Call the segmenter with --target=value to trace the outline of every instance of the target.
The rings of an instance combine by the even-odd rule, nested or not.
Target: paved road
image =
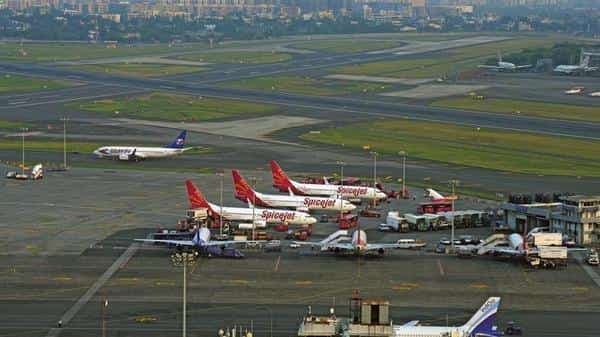
[[[308,109],[312,111],[311,117],[325,117],[332,120],[334,115],[341,121],[352,116],[361,116],[365,118],[392,117],[405,117],[420,120],[448,122],[458,124],[509,130],[530,131],[547,134],[580,137],[590,139],[600,139],[600,124],[558,120],[490,113],[482,113],[442,108],[437,108],[414,104],[385,102],[375,99],[340,97],[321,97],[275,92],[268,92],[242,89],[226,88],[161,79],[123,78],[111,75],[89,73],[29,64],[27,65],[0,63],[0,70],[33,75],[42,75],[83,80],[97,85],[102,84],[123,87],[122,92],[129,90],[170,90],[185,93],[215,97],[247,100],[256,102],[273,103],[290,107]],[[45,104],[43,98],[36,101],[14,104],[14,108],[36,104]]]

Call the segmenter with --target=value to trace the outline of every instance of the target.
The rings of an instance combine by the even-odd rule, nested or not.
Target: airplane
[[[280,208],[293,209],[306,212],[320,210],[326,211],[349,212],[357,207],[349,202],[340,198],[328,197],[295,196],[291,190],[289,195],[281,195],[265,194],[254,191],[252,188],[241,175],[238,170],[232,170],[232,174],[235,188],[235,197],[240,200],[246,202],[250,202],[257,206],[261,206],[271,208]]]
[[[222,241],[217,241],[211,240],[211,235],[210,230],[205,227],[200,227],[195,233],[192,240],[179,240],[157,239],[135,239],[134,241],[157,244],[158,243],[177,247],[178,249],[187,248],[192,248],[197,252],[205,255],[214,256],[218,256],[238,258],[242,258],[243,254],[239,251],[234,249],[228,249],[224,246],[243,243],[261,243],[266,241],[255,240],[239,241],[230,240]]]
[[[275,160],[271,160],[270,163],[273,181],[273,186],[283,192],[288,192],[290,191],[297,195],[328,196],[338,195],[342,198],[367,199],[371,199],[382,200],[387,198],[386,194],[377,188],[362,186],[353,186],[322,184],[311,184],[301,183],[291,180],[278,164]]]
[[[403,325],[393,325],[394,337],[415,337],[413,336],[426,337],[460,336],[467,337],[497,337],[502,335],[502,333],[495,324],[497,312],[499,308],[501,299],[500,297],[490,297],[480,308],[464,325],[455,327],[443,326],[420,326],[418,321],[411,321]]]
[[[600,97],[600,91],[596,92],[593,92],[589,94],[588,95],[588,96],[593,97]]]
[[[170,157],[184,153],[186,151],[191,149],[192,147],[184,148],[184,145],[187,132],[184,129],[172,143],[164,147],[149,147],[127,146],[104,146],[97,149],[93,152],[98,158],[108,158],[126,161],[132,160],[137,161],[150,158],[159,158]]]
[[[576,95],[583,94],[585,90],[585,87],[580,86],[576,86],[576,87],[571,88],[565,91],[564,93],[567,95]]]
[[[499,52],[498,55],[498,61],[496,66],[488,65],[478,65],[478,68],[488,69],[498,71],[507,71],[512,72],[523,69],[531,68],[532,66],[531,64],[523,65],[515,65],[514,63],[502,61],[502,56]]]
[[[438,192],[430,188],[426,188],[427,196],[433,201],[449,201],[456,200],[458,197],[456,195],[448,196],[444,196]]]
[[[584,73],[597,71],[599,68],[597,67],[589,66],[590,56],[588,55],[581,60],[579,65],[559,65],[554,68],[554,72],[559,74],[568,75],[580,74]]]
[[[300,246],[318,247],[323,251],[331,251],[337,253],[353,253],[356,255],[363,255],[371,253],[377,253],[382,256],[387,249],[406,249],[422,247],[422,245],[415,242],[414,246],[404,243],[368,243],[366,232],[358,228],[349,238],[347,230],[340,230],[333,233],[323,240],[316,242],[311,242],[295,241],[294,243]]]
[[[208,202],[191,180],[187,180],[186,184],[188,196],[191,208],[206,208],[212,214],[227,220],[238,221],[263,221],[266,223],[286,223],[292,225],[311,225],[317,222],[317,219],[305,212],[282,210],[272,209],[256,208],[249,203],[249,208],[227,207],[223,207]]]

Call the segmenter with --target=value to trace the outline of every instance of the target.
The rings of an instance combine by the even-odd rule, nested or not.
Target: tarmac
[[[184,215],[187,205],[183,178],[193,178],[210,200],[218,200],[219,178],[212,174],[185,174],[128,170],[74,169],[67,172],[50,173],[41,181],[1,181],[4,193],[23,203],[2,202],[0,208],[3,242],[0,263],[6,266],[2,274],[0,331],[11,336],[99,336],[102,329],[102,302],[109,301],[104,317],[106,336],[176,336],[180,334],[181,304],[181,269],[170,264],[169,249],[143,244],[133,256],[122,259],[135,238],[142,238],[160,226],[167,227]],[[391,316],[396,323],[417,319],[428,324],[463,324],[488,296],[502,296],[500,324],[513,320],[522,326],[527,336],[596,336],[595,318],[600,310],[600,293],[596,284],[574,259],[565,270],[531,270],[517,263],[476,258],[465,260],[450,256],[434,254],[430,250],[441,236],[450,236],[448,231],[404,234],[379,232],[375,229],[381,219],[364,219],[360,221],[371,242],[392,242],[400,238],[421,238],[430,244],[424,251],[393,251],[381,258],[338,257],[313,251],[290,249],[286,240],[282,253],[264,253],[254,250],[244,250],[244,260],[200,259],[188,276],[188,323],[190,336],[206,336],[233,325],[254,326],[255,335],[271,335],[269,320],[273,320],[273,336],[292,336],[297,328],[298,320],[311,304],[314,312],[325,312],[334,303],[338,315],[345,315],[351,290],[358,288],[363,296],[389,299],[392,306]],[[77,303],[112,266],[114,273],[78,309],[71,320],[58,329],[56,322]],[[418,190],[412,190],[417,200],[400,200],[382,206],[382,214],[389,209],[412,212],[423,194]],[[457,201],[457,209],[494,207],[494,203],[468,198]],[[318,223],[310,240],[318,240],[337,229],[334,224]],[[259,175],[258,190],[272,191],[267,173],[247,170],[246,175]],[[230,179],[225,179],[224,205],[245,207],[232,196]],[[483,237],[491,232],[485,228],[458,229],[456,235],[468,233]],[[568,327],[557,321],[570,321]]]

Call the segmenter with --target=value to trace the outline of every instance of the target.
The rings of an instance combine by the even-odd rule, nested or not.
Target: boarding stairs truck
[[[493,234],[487,238],[481,243],[478,245],[477,252],[478,255],[485,255],[490,252],[493,248],[499,245],[508,243],[507,242],[507,236],[503,234]]]

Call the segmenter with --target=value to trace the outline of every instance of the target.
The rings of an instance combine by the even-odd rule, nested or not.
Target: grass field
[[[479,131],[475,128],[449,124],[395,119],[350,125],[338,128],[324,129],[319,134],[312,133],[301,136],[305,140],[360,149],[365,145],[369,145],[376,151],[394,155],[400,150],[406,150],[411,157],[460,165],[485,168],[503,171],[533,174],[600,177],[600,142],[567,137],[555,137],[530,133],[503,131],[483,128]]]
[[[5,74],[0,77],[0,94],[13,93],[33,92],[34,91],[57,89],[68,87],[71,85],[68,81],[51,80],[40,78],[28,77],[9,74]]]
[[[352,39],[342,38],[344,39],[326,40],[321,40],[307,41],[291,44],[290,47],[298,49],[304,49],[332,53],[356,53],[377,50],[387,49],[397,47],[401,45],[401,42],[394,40],[382,40],[378,39],[374,40],[364,39]]]
[[[224,51],[222,52],[201,53],[195,54],[186,54],[177,57],[178,59],[201,62],[235,64],[263,64],[284,62],[292,59],[292,55],[285,53],[264,52],[242,51]]]
[[[107,48],[106,44],[70,43],[27,43],[5,42],[0,44],[0,60],[4,60],[30,62],[43,62],[94,59],[113,57],[134,56],[148,55],[153,56],[170,53],[194,50],[199,49],[206,45],[200,43],[194,44],[177,45],[161,44],[138,44],[134,45],[118,44],[116,48]]]
[[[141,63],[115,63],[111,64],[104,64],[84,65],[74,66],[71,68],[87,71],[108,73],[129,76],[150,77],[172,75],[186,73],[197,72],[205,70],[205,68],[193,66],[183,65],[157,64]]]
[[[0,120],[0,130],[11,131],[17,132],[21,128],[29,127],[33,126],[29,123],[23,122],[17,122],[4,120]]]
[[[63,152],[63,144],[62,140],[50,140],[35,138],[25,138],[25,151],[36,151],[59,152]],[[91,153],[96,149],[104,145],[104,144],[88,142],[69,142],[66,149],[70,152]],[[0,150],[16,150],[20,151],[22,147],[22,142],[20,138],[13,138],[11,139],[4,139],[0,144]]]
[[[358,93],[367,94],[380,91],[386,88],[386,85],[372,83],[353,81],[345,81],[329,80],[297,76],[273,76],[271,77],[261,77],[228,82],[223,85],[227,86],[250,89],[272,91],[311,95],[326,96],[342,95],[354,93]]]
[[[504,53],[519,51],[525,48],[547,47],[552,45],[557,41],[551,38],[522,38],[512,40],[483,44],[475,46],[454,49],[442,52],[436,57],[416,58],[412,58],[389,61],[374,62],[343,66],[332,70],[331,73],[335,73],[406,78],[432,78],[450,76],[463,70],[472,68],[493,56],[500,50]]]
[[[446,107],[469,110],[501,113],[516,114],[516,113],[531,116],[535,116],[551,118],[578,120],[600,122],[600,108],[572,105],[529,101],[491,98],[482,100],[474,100],[468,96],[461,98],[453,98],[437,100],[431,103],[432,106],[441,107]]]
[[[86,102],[79,104],[74,103],[70,106],[86,111],[109,115],[113,117],[134,118],[153,120],[178,121],[199,121],[247,114],[256,115],[268,114],[276,112],[278,108],[273,105],[253,103],[231,100],[227,100],[163,93],[158,92],[150,94],[139,96],[115,99],[108,99]]]

